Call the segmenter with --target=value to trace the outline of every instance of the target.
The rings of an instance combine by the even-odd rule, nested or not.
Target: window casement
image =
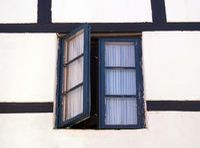
[[[142,127],[140,119],[141,115],[139,113],[141,112],[140,109],[141,106],[139,100],[140,99],[139,94],[140,84],[141,79],[139,72],[140,71],[138,58],[139,58],[140,39],[134,38],[136,39],[127,38],[119,39],[106,39],[100,39],[100,46],[99,50],[100,56],[100,76],[99,91],[100,113],[100,128],[136,128]]]
[[[84,25],[76,29],[67,35],[59,38],[58,78],[56,110],[57,128],[103,129],[119,129],[144,128],[144,116],[143,93],[142,68],[141,67],[141,38],[138,36],[134,37],[120,36],[109,36],[109,38],[104,36],[97,36],[91,37],[90,28],[89,24],[84,24]]]
[[[60,73],[59,77],[60,77],[58,97],[59,99],[57,103],[58,107],[58,126],[62,127],[66,127],[71,126],[75,123],[82,121],[90,116],[90,56],[89,29],[89,25],[84,25],[70,33],[68,36],[63,37],[60,41]]]

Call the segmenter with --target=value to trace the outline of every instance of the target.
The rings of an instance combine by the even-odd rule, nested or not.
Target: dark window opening
[[[98,129],[99,127],[98,122],[99,124],[99,108],[98,103],[99,105],[98,94],[99,96],[98,89],[98,83],[99,85],[98,78],[98,58],[99,60],[98,54],[98,50],[99,46],[98,42],[99,42],[98,38],[92,37],[91,40],[91,49],[90,56],[91,68],[90,72],[91,80],[91,109],[90,118],[85,120],[84,121],[74,125],[70,128],[79,129]]]

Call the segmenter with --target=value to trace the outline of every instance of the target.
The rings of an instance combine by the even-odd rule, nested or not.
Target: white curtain
[[[66,47],[66,51],[65,56],[66,54],[65,60],[66,58],[65,62],[71,61],[72,60],[83,53],[84,43],[84,35],[83,31],[81,31],[77,33],[73,36],[72,35],[72,39],[71,39],[65,42],[68,42],[64,45],[68,46],[68,50],[66,46],[65,49]]]
[[[108,125],[122,125],[137,124],[137,106],[136,99],[134,98],[125,98],[119,97],[121,98],[115,97],[107,97],[106,99],[105,97],[106,103],[106,114],[105,123]]]
[[[68,93],[63,99],[64,103],[63,101],[63,112],[64,112],[63,116],[64,118],[62,119],[66,120],[74,117],[83,112],[83,88],[82,86]]]
[[[106,97],[105,100],[105,108],[106,106],[105,115],[105,123],[108,125],[122,125],[137,124],[137,105],[136,98],[132,97],[115,97],[114,95],[136,95],[136,73],[134,68],[135,66],[135,51],[134,44],[131,42],[107,42],[105,48],[105,65],[107,66],[111,66],[114,68],[110,69],[111,68],[105,70],[105,95],[113,95],[112,97]],[[131,67],[127,69],[120,68],[118,67]]]
[[[67,73],[66,77],[68,77],[67,84],[67,89],[68,91],[71,87],[72,88],[78,84],[82,83],[83,81],[83,57],[82,57],[78,59],[77,60],[70,64],[69,65],[66,69],[67,69]]]
[[[134,67],[135,65],[135,53],[134,44],[131,42],[106,42],[105,47],[105,66],[119,66],[130,67]]]
[[[83,112],[83,87],[81,86],[77,88],[67,93],[68,94],[63,97],[63,120],[66,120],[74,117]],[[83,57],[81,57],[76,60],[68,65],[64,70],[64,79],[63,92],[67,91],[74,87],[83,82]],[[84,33],[85,32],[81,31],[77,33],[72,37],[69,40],[65,41],[65,55],[64,59],[65,63],[69,62],[83,53],[84,45],[84,37],[83,39]]]
[[[107,69],[105,74],[106,82],[106,94],[109,95],[135,95],[136,93],[136,77],[135,70],[133,69]]]

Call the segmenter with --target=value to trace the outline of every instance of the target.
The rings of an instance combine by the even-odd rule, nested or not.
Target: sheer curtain
[[[64,97],[63,102],[64,100],[63,105],[63,112],[64,112],[63,116],[65,120],[68,119],[72,118],[83,112],[83,88],[82,86],[70,92],[65,96]]]
[[[105,123],[108,125],[122,125],[137,124],[137,107],[136,100],[135,98],[121,97],[120,98],[116,97],[107,97],[106,100],[106,114]]]
[[[137,124],[137,105],[136,98],[132,96],[136,95],[136,73],[134,68],[135,66],[135,50],[133,42],[106,42],[105,45],[105,97],[105,109],[106,107],[105,114],[105,123],[108,125],[122,125]]]
[[[136,93],[136,79],[135,70],[131,69],[116,69],[112,68],[114,69],[107,69],[105,74],[106,82],[106,94],[109,95],[135,95]]]
[[[105,66],[115,66],[134,67],[135,65],[135,53],[134,44],[130,42],[106,42],[105,45]]]
[[[63,92],[67,92],[68,93],[63,96],[63,120],[66,120],[74,117],[83,112],[83,87],[84,86],[80,85],[83,81],[83,56],[81,56],[81,57],[72,62],[65,67],[64,72],[64,79]],[[70,39],[65,41],[65,55],[64,59],[65,63],[68,63],[82,54],[83,54],[84,42],[84,37],[83,39],[84,34],[83,31],[80,31],[71,38]]]

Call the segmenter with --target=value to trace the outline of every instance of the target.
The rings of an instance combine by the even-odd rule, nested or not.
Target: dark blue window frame
[[[90,105],[91,107],[90,100],[90,30],[91,30],[89,25],[88,24],[84,24],[67,35],[59,39],[59,45],[57,69],[57,77],[58,81],[57,86],[57,92],[56,97],[57,95],[56,110],[56,126],[57,128],[64,127],[69,127],[77,123],[78,122],[83,120],[89,117],[90,115]],[[84,67],[83,74],[83,82],[82,84],[78,84],[78,85],[74,87],[77,87],[80,85],[84,86],[83,87],[83,112],[80,114],[68,120],[63,121],[62,117],[63,113],[62,100],[62,92],[64,76],[64,66],[65,68],[66,64],[64,64],[64,41],[66,40],[81,30],[84,30],[84,47],[83,54],[82,54],[71,61],[68,62],[71,63],[82,57],[83,57],[83,63]]]
[[[141,57],[142,59],[141,42],[141,38],[103,38],[99,40],[99,128],[108,129],[132,129],[143,128],[144,126],[144,110],[143,91],[143,84],[142,69],[141,65],[142,65]],[[105,122],[105,42],[133,42],[135,46],[135,57],[136,81],[136,96],[135,96],[137,100],[137,124],[135,125],[106,125]]]

